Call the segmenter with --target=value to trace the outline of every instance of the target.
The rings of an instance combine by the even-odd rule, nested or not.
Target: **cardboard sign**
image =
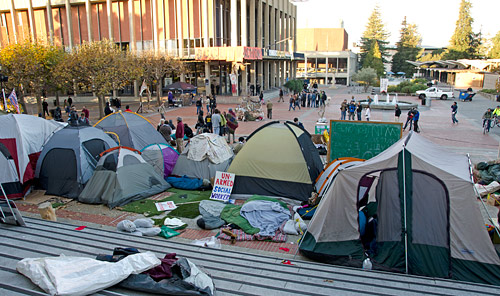
[[[167,201],[163,202],[155,203],[156,207],[158,211],[168,211],[176,209],[177,207],[173,201]]]
[[[230,197],[232,189],[234,184],[235,174],[225,172],[221,172],[217,171],[215,179],[214,186],[210,199],[224,201],[228,201]]]

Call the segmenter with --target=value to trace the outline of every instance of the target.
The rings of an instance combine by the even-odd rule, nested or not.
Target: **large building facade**
[[[304,52],[305,60],[298,63],[297,73],[297,77],[316,81],[321,84],[336,84],[349,85],[351,76],[356,72],[357,64],[357,54],[347,49],[348,45],[348,34],[344,28],[300,28],[297,32],[298,51]]]
[[[69,51],[86,41],[109,39],[121,46],[125,51],[152,50],[185,60],[188,70],[180,79],[197,86],[200,92],[239,95],[282,86],[288,78],[295,77],[296,62],[301,56],[295,53],[296,45],[296,6],[287,0],[104,0],[97,1],[84,0],[0,0],[0,47],[26,40],[44,40]]]

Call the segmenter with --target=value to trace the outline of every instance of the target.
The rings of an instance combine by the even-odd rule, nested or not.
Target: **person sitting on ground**
[[[175,130],[176,129],[175,125],[174,125],[172,120],[171,119],[168,121],[168,125],[172,128],[170,129]]]
[[[194,134],[192,130],[188,125],[189,124],[184,123],[184,133],[187,138],[193,138],[194,136]]]
[[[125,108],[124,112],[133,112],[130,108],[130,106],[128,105],[126,105],[126,110]]]
[[[305,129],[303,125],[298,119],[299,118],[294,118],[294,120],[293,120],[295,124],[302,128],[303,129]]]
[[[238,154],[238,153],[243,147],[245,143],[246,142],[244,137],[239,137],[238,142],[238,144],[233,147],[233,152],[235,155]]]
[[[87,119],[84,112],[82,112],[81,115],[78,120],[78,125],[88,125],[90,124],[88,118]]]
[[[58,106],[57,106],[54,112],[54,120],[59,122],[63,122],[62,116],[62,112],[60,107]]]
[[[106,106],[105,107],[104,112],[106,116],[112,114],[113,112],[110,106],[109,102],[106,102]]]

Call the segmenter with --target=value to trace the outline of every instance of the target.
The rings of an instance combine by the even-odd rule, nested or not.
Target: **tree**
[[[489,58],[494,59],[500,59],[500,30],[496,35],[496,36],[492,38],[492,46],[488,54]]]
[[[89,43],[85,42],[68,55],[58,70],[61,76],[66,84],[73,84],[77,91],[88,92],[93,92],[98,97],[100,118],[104,116],[104,108],[105,96],[110,94],[114,90],[122,89],[132,81],[140,77],[141,71],[136,62],[135,57],[126,51],[123,51],[111,41],[105,40]]]
[[[376,5],[373,11],[368,20],[365,31],[363,33],[361,40],[361,53],[360,64],[364,67],[370,67],[376,69],[381,76],[383,73],[383,69],[380,74],[379,67],[380,69],[379,61],[379,57],[382,64],[386,61],[385,57],[387,56],[386,49],[388,42],[386,41],[389,36],[389,34],[386,30],[384,25],[381,19],[381,16],[378,5],[377,7]],[[378,44],[376,46],[372,43],[376,42]],[[373,54],[378,55],[374,58]],[[380,57],[377,56],[380,54]]]
[[[414,24],[408,24],[404,16],[400,33],[400,39],[397,43],[397,50],[393,57],[392,62],[392,72],[404,72],[410,77],[415,71],[414,66],[406,62],[407,60],[415,61],[419,55],[420,49],[421,38],[417,30],[417,26]]]
[[[364,85],[364,91],[366,92],[368,89],[368,87],[374,85],[377,81],[377,72],[372,68],[364,68],[359,71],[353,75],[351,79],[359,83]]]
[[[142,71],[142,78],[146,83],[148,85],[156,85],[157,102],[158,106],[161,105],[161,96],[160,98],[162,84],[161,82],[165,76],[169,73],[184,73],[185,69],[183,63],[179,60],[172,57],[157,53],[153,51],[148,51],[140,53],[137,57],[138,63]],[[149,106],[150,95],[148,95],[148,104]]]
[[[370,68],[374,69],[379,77],[383,75],[384,75],[384,65],[382,59],[382,55],[380,51],[378,43],[376,40],[372,40],[370,49],[363,62],[362,67],[365,68]]]
[[[37,104],[37,109],[38,113],[42,113],[41,97],[43,93],[49,90],[54,80],[54,70],[61,62],[66,54],[62,49],[42,43],[30,42],[24,42],[22,43],[9,45],[0,51],[0,62],[3,74],[9,77],[7,88],[15,88],[18,95],[18,99],[25,113],[27,112],[24,97],[29,94],[36,97]]]
[[[459,59],[463,58],[468,59],[472,59],[478,57],[478,48],[481,43],[481,33],[475,34],[472,29],[473,21],[474,21],[470,13],[472,5],[469,0],[462,0],[460,5],[458,18],[456,22],[456,28],[450,40],[449,52],[445,53],[444,59]]]

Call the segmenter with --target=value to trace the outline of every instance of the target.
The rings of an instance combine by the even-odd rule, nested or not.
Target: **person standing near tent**
[[[42,114],[45,119],[45,115],[49,116],[50,115],[48,109],[48,104],[46,100],[47,99],[44,99],[42,105],[42,110],[43,108]]]
[[[83,106],[82,111],[84,114],[85,112],[85,116],[88,120],[89,119],[89,115],[90,113],[88,109],[87,110],[86,106]]]
[[[81,115],[78,120],[78,125],[89,125],[90,123],[88,119],[86,118],[85,113],[82,112]]]
[[[207,130],[207,132],[212,132],[212,124],[211,119],[212,115],[208,112],[205,118],[205,126]]]
[[[220,134],[221,120],[220,112],[217,108],[216,110],[215,108],[214,113],[211,118],[213,133],[217,135],[222,135]]]
[[[371,110],[369,109],[371,109],[369,105],[368,105],[365,112],[366,121],[370,121],[371,114]]]
[[[395,106],[395,122],[399,122],[400,114],[401,116],[401,110],[398,105],[397,103]]]
[[[175,135],[176,137],[176,144],[177,150],[180,154],[181,153],[183,152],[184,144],[184,126],[181,117],[177,117],[177,126]]]
[[[418,110],[416,108],[414,111],[413,121],[414,127],[414,131],[418,133],[420,133],[420,128],[419,130],[418,123],[420,114]]]
[[[104,112],[106,116],[111,114],[114,112],[111,109],[110,104],[109,106],[109,102],[106,102],[106,106],[105,107]]]
[[[228,138],[227,140],[230,144],[231,142],[231,134],[233,137],[233,144],[235,141],[235,130],[237,129],[238,125],[237,117],[233,110],[230,107],[226,116],[228,131],[227,129]]]
[[[72,106],[73,101],[71,97],[68,97],[67,102],[69,107],[71,108]]]
[[[403,128],[404,131],[409,123],[409,130],[413,129],[412,128],[412,125],[414,113],[413,112],[413,108],[412,108],[408,111],[407,115],[407,119]]]
[[[303,125],[298,119],[297,117],[295,118],[293,119],[295,120],[293,120],[295,124],[303,129],[305,129]]]
[[[457,111],[458,109],[457,102],[454,102],[451,107],[452,111],[451,113],[452,121],[453,124],[458,123],[458,120],[456,118]]]
[[[271,100],[268,100],[266,105],[267,109],[267,117],[268,119],[272,119],[272,114],[273,102],[272,104]]]
[[[236,155],[243,147],[245,143],[245,138],[243,137],[239,137],[239,139],[238,144],[233,147],[233,153]]]
[[[215,110],[217,106],[215,94],[214,96],[213,94],[210,100],[210,104],[211,112],[214,113],[215,113]]]
[[[223,114],[221,114],[221,136],[225,136],[227,132],[227,114],[224,110]]]
[[[172,130],[170,126],[171,125],[166,124],[164,119],[161,119],[160,122],[158,129],[158,130],[168,144],[171,144],[172,139],[171,138]]]

